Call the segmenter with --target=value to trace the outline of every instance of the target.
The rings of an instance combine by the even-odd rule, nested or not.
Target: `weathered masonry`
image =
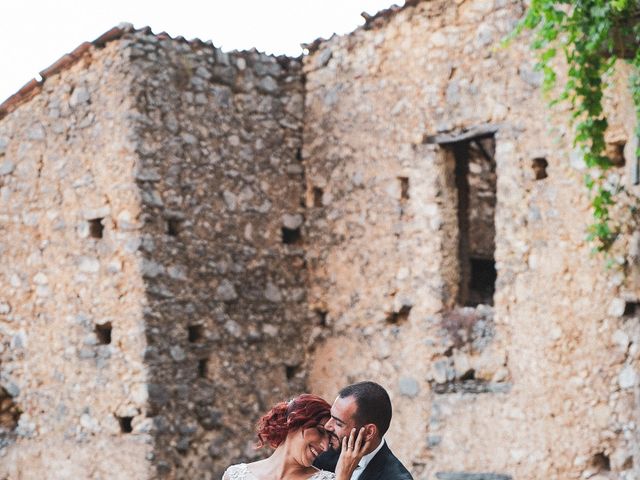
[[[227,464],[259,458],[252,437],[252,423],[274,402],[308,390],[332,399],[340,386],[366,377],[388,386],[396,410],[387,441],[419,480],[639,479],[639,234],[626,232],[613,269],[606,269],[584,238],[591,211],[581,179],[586,170],[579,153],[572,149],[567,111],[549,111],[540,95],[540,78],[526,44],[494,48],[524,12],[520,0],[423,0],[380,12],[351,34],[313,42],[303,58],[272,57],[254,51],[225,53],[209,44],[120,26],[62,58],[0,107],[0,479],[132,478],[219,479]],[[622,74],[612,79],[607,98],[609,152],[617,161],[610,180],[626,185],[631,198],[637,194],[633,106]]]
[[[303,168],[299,159],[303,98],[300,61],[251,53],[226,54],[204,43],[181,41],[123,28],[118,39],[89,49],[74,65],[48,78],[40,92],[2,121],[2,276],[3,386],[22,413],[16,423],[11,412],[4,438],[2,468],[10,478],[36,478],[56,464],[55,478],[133,478],[218,476],[223,465],[231,459],[255,455],[249,443],[255,416],[277,400],[306,389],[301,367],[306,356],[301,338],[307,338],[303,249],[284,238],[302,227]]]

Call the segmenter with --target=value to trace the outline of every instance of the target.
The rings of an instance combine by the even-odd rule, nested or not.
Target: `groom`
[[[351,480],[413,480],[411,474],[393,454],[387,445],[384,436],[389,427],[392,415],[392,409],[390,399],[385,389],[377,383],[366,381],[350,385],[341,390],[331,408],[331,419],[324,425],[325,429],[334,433],[341,440],[351,432],[353,428],[359,429],[364,426],[365,432],[365,440],[370,440],[370,446],[352,475]],[[324,470],[334,471],[339,457],[339,452],[329,450],[322,454],[316,459],[315,466]]]

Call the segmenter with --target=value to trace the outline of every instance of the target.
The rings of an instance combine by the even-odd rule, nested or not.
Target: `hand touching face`
[[[354,472],[363,456],[370,450],[370,439],[365,440],[365,426],[358,429],[352,429],[350,435],[342,439],[340,456],[335,470],[336,476],[336,480],[349,480]]]

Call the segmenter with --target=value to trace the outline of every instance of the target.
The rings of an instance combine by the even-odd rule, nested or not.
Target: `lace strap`
[[[223,480],[248,480],[249,476],[249,471],[247,465],[243,463],[242,464],[233,465],[228,468],[223,476]]]
[[[310,478],[309,480],[335,480],[335,474],[331,472],[327,471],[319,471],[311,477]]]

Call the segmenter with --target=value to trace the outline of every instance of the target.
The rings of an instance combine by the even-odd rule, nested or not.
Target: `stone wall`
[[[139,233],[129,227],[139,208],[139,192],[132,173],[136,157],[131,135],[129,81],[125,43],[112,43],[102,50],[93,50],[69,70],[49,80],[39,95],[0,122],[0,383],[21,413],[16,428],[6,428],[0,435],[0,478],[112,478],[113,464],[117,464],[126,478],[145,478],[151,474],[144,457],[151,453],[150,436],[138,430],[139,413],[145,409],[147,373],[143,356],[145,345],[142,311],[145,295],[137,253]],[[136,435],[123,434],[128,417],[135,418]]]
[[[303,98],[300,61],[248,52],[229,55],[203,42],[190,42],[130,29],[122,38],[89,51],[78,64],[47,80],[41,93],[0,122],[1,241],[0,310],[3,420],[0,478],[220,478],[227,464],[257,456],[253,426],[259,415],[274,403],[304,390],[306,375],[302,367],[307,337],[303,214],[303,171],[300,161]]]
[[[637,478],[636,392],[638,353],[633,346],[638,333],[633,306],[639,292],[630,275],[606,269],[602,258],[591,255],[584,231],[591,218],[582,179],[585,171],[579,155],[571,150],[571,132],[566,111],[549,112],[540,93],[541,80],[525,41],[503,49],[497,44],[522,14],[522,2],[505,0],[421,1],[377,15],[352,34],[314,43],[305,61],[306,99],[303,158],[307,171],[310,285],[309,303],[327,324],[315,347],[309,387],[329,397],[348,381],[371,377],[390,387],[395,413],[388,442],[419,479],[454,478],[456,473],[490,472],[520,479],[552,478]],[[483,258],[493,251],[497,274],[493,304],[465,308],[460,302],[466,268],[460,254],[461,234],[457,151],[493,139],[496,151],[486,148],[496,168],[485,180],[472,151],[468,170],[471,228],[479,217],[483,239],[491,237],[489,223],[494,215],[495,247],[489,242],[466,246]],[[611,129],[631,159],[634,118],[623,80],[610,91]],[[630,164],[613,172],[625,182]]]
[[[206,44],[178,42],[149,35],[139,38],[131,52],[136,116],[135,133],[138,143],[135,173],[142,197],[140,224],[143,273],[147,296],[145,315],[147,350],[144,358],[149,371],[150,399],[148,414],[153,420],[155,462],[160,474],[182,478],[219,478],[230,463],[257,457],[253,428],[258,417],[273,404],[304,390],[306,375],[301,368],[305,357],[305,340],[308,336],[303,242],[303,169],[297,157],[301,144],[303,98],[300,61],[251,52],[227,54]]]
[[[0,121],[0,478],[114,478],[114,464],[121,478],[219,478],[227,465],[266,454],[254,449],[253,423],[273,403],[307,389],[332,400],[340,386],[368,377],[388,386],[396,412],[387,441],[418,479],[500,479],[634,479],[639,476],[638,399],[640,236],[629,226],[607,270],[584,239],[591,212],[582,182],[584,163],[572,146],[566,110],[549,111],[540,96],[541,80],[526,42],[496,48],[523,12],[519,0],[413,1],[372,17],[352,34],[314,43],[304,60],[265,56],[255,51],[226,54],[209,44],[124,28],[80,49],[66,67],[49,70],[41,90],[22,91],[21,103]],[[618,160],[610,179],[627,185],[630,201],[637,195],[633,110],[624,73],[610,80],[608,149]]]

